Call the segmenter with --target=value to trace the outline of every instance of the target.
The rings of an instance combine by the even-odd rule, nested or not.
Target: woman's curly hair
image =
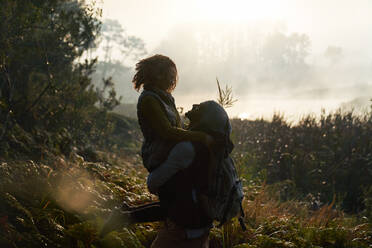
[[[136,73],[133,78],[132,81],[136,90],[139,91],[141,87],[146,87],[146,85],[153,86],[157,87],[170,93],[176,86],[178,78],[177,73],[177,69],[175,64],[169,57],[162,55],[158,54],[139,61],[136,65]]]

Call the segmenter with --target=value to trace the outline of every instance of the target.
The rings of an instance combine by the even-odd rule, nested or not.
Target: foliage
[[[248,167],[243,170],[251,175],[265,175],[266,183],[273,184],[286,181],[291,184],[279,189],[283,200],[296,198],[311,201],[315,210],[323,204],[330,203],[335,196],[335,206],[347,212],[359,213],[366,207],[364,201],[364,190],[371,186],[371,177],[372,145],[370,137],[372,136],[372,113],[361,116],[356,116],[351,112],[345,113],[339,112],[324,114],[318,120],[313,116],[305,116],[295,125],[291,125],[285,121],[284,116],[274,115],[271,122],[262,120],[252,121],[233,119],[233,135],[236,146],[235,151],[235,157],[237,161],[246,161]]]
[[[250,185],[246,190],[247,194],[243,205],[245,210],[246,217],[245,220],[249,225],[247,232],[242,232],[237,221],[232,222],[223,227],[223,229],[213,229],[211,235],[211,247],[233,247],[237,248],[248,247],[353,247],[367,247],[372,243],[372,238],[369,224],[365,222],[360,223],[356,223],[354,219],[345,217],[342,213],[334,210],[329,206],[317,211],[309,211],[305,203],[296,201],[279,202],[268,188],[268,186],[262,185]]]
[[[123,247],[150,247],[159,227],[158,223],[149,223],[133,225],[112,232],[100,239],[97,235],[112,208],[119,205],[124,201],[131,206],[153,201],[153,196],[146,190],[145,181],[147,173],[135,153],[130,153],[125,156],[119,156],[115,153],[105,154],[101,162],[89,162],[73,152],[68,160],[62,156],[54,157],[37,164],[31,160],[23,161],[1,162],[0,171],[0,243],[3,247]],[[292,200],[280,203],[277,191],[269,185],[257,183],[245,183],[246,194],[243,204],[245,212],[245,221],[248,227],[246,232],[242,231],[236,219],[220,228],[213,228],[210,235],[211,247],[356,247],[369,247],[372,243],[372,234],[369,224],[364,220],[347,217],[340,211],[334,210],[331,205],[326,205],[318,210],[309,210],[309,203]]]
[[[83,158],[72,151],[69,158],[50,154],[44,158],[43,162],[24,161],[2,162],[0,168],[0,194],[1,198],[0,211],[0,244],[4,247],[42,247],[46,245],[54,247],[150,247],[159,226],[155,223],[133,225],[110,233],[101,240],[97,235],[104,220],[114,206],[120,205],[122,201],[132,205],[153,201],[153,196],[147,192],[145,185],[146,172],[141,163],[137,154],[140,146],[133,144],[133,151],[124,150],[120,153],[100,153],[92,151],[96,162],[87,162],[93,158],[86,150]],[[357,247],[369,247],[372,243],[370,215],[370,188],[364,187],[362,191],[364,208],[362,214],[368,218],[347,215],[340,208],[343,199],[336,194],[330,194],[330,199],[324,200],[325,193],[310,195],[304,192],[312,192],[312,188],[303,188],[307,184],[299,184],[295,177],[287,178],[264,164],[265,155],[269,152],[274,159],[279,149],[285,149],[288,154],[280,161],[295,166],[296,159],[290,163],[285,160],[300,154],[305,148],[315,156],[324,155],[315,159],[327,159],[326,154],[318,152],[318,145],[303,145],[295,142],[317,141],[317,128],[326,133],[328,127],[331,131],[349,125],[354,130],[364,126],[362,135],[369,131],[370,119],[335,113],[312,122],[310,117],[305,118],[296,125],[292,126],[285,122],[283,117],[277,116],[270,122],[261,120],[251,121],[232,120],[234,128],[233,138],[236,142],[235,159],[239,171],[243,179],[245,195],[243,206],[248,230],[243,233],[236,219],[220,228],[213,228],[210,235],[210,247]],[[332,144],[340,144],[338,138],[347,141],[347,131],[343,130],[335,135],[330,131],[326,134],[332,139]],[[368,141],[362,137],[352,136],[358,141],[353,143],[359,158],[363,155],[360,143]],[[125,133],[139,128],[135,125],[124,124],[127,119],[123,118],[120,133]],[[278,140],[283,132],[296,145],[295,149]],[[310,181],[314,189],[321,190],[323,186]],[[19,141],[20,146],[31,137],[26,137]],[[307,166],[299,172],[307,175]],[[135,136],[127,136],[125,140],[134,140]],[[292,170],[288,175],[293,175],[298,170]],[[351,117],[353,122],[343,123]],[[364,183],[363,178],[359,175],[359,182]],[[336,180],[334,188],[339,189]],[[332,154],[329,147],[327,154]],[[334,170],[335,177],[339,174]],[[79,204],[73,199],[79,199]],[[346,171],[342,173],[353,173]]]
[[[104,57],[103,62],[111,62],[116,60],[125,65],[125,60],[131,59],[136,61],[147,53],[145,47],[145,43],[141,39],[137,37],[132,35],[128,35],[124,29],[121,25],[117,20],[110,19],[106,19],[102,25],[102,31],[100,37],[100,42],[104,44],[102,44],[102,48],[104,52]],[[114,49],[119,51],[120,57],[111,56]]]
[[[115,128],[108,111],[118,105],[120,100],[117,96],[110,78],[104,81],[105,88],[95,91],[90,78],[95,68],[95,59],[88,60],[84,59],[85,53],[96,46],[95,40],[101,28],[100,17],[102,11],[94,7],[94,2],[87,4],[82,1],[70,0],[34,1],[16,1],[4,0],[0,12],[0,26],[1,30],[0,45],[0,119],[5,120],[0,126],[1,155],[13,156],[10,151],[19,151],[19,139],[25,136],[30,136],[29,143],[54,143],[63,152],[68,152],[74,146],[85,146],[89,144],[102,145],[102,137],[111,133]],[[32,148],[23,147],[20,152],[32,153]],[[19,131],[25,134],[19,136]]]
[[[102,240],[98,238],[97,234],[112,208],[119,205],[124,200],[129,204],[138,204],[153,200],[151,196],[146,190],[144,178],[145,170],[136,159],[135,153],[124,159],[112,154],[102,160],[106,161],[96,163],[88,162],[74,152],[68,161],[62,156],[49,158],[42,163],[36,163],[31,160],[25,161],[1,162],[0,171],[0,197],[1,201],[0,208],[0,241],[3,247],[113,247],[109,244],[123,244],[114,247],[143,247],[135,234],[143,233],[141,238],[145,243],[147,232],[152,238],[151,227],[145,234],[142,227],[132,227],[114,232]]]
[[[131,226],[110,233],[101,240],[97,235],[104,220],[114,206],[120,205],[123,200],[132,206],[154,200],[145,187],[145,180],[147,173],[141,163],[137,154],[139,148],[138,144],[132,146],[134,150],[130,153],[127,148],[118,154],[93,152],[95,162],[88,162],[92,157],[86,150],[83,158],[72,151],[69,158],[51,154],[45,156],[43,162],[36,163],[31,160],[25,161],[1,162],[0,171],[0,194],[1,198],[0,211],[0,244],[4,247],[42,247],[46,245],[54,247],[149,247],[156,234],[158,227],[157,222]],[[211,247],[361,247],[369,247],[372,243],[372,236],[369,219],[348,216],[334,206],[339,203],[335,198],[329,203],[321,203],[316,203],[317,198],[301,197],[303,190],[292,179],[282,180],[268,168],[262,169],[261,162],[263,158],[250,146],[241,140],[236,146],[235,159],[244,181],[245,195],[243,205],[245,212],[245,222],[249,228],[246,232],[242,231],[236,219],[220,228],[213,228],[210,235]],[[254,138],[260,137],[260,142],[254,141],[256,149],[264,149],[259,143],[265,144],[263,137],[277,140],[278,133],[291,130],[295,133],[306,130],[301,122],[295,126],[290,126],[278,117],[271,122],[259,120],[253,122],[233,120],[234,130],[233,139],[247,138],[251,128],[261,128]],[[370,217],[370,188],[363,191],[366,217]],[[120,133],[139,128],[134,125],[126,125],[122,122]],[[126,140],[134,140],[134,136],[127,136]],[[19,144],[31,138],[24,137]],[[274,126],[277,132],[269,132]],[[315,150],[316,146],[312,146],[307,148]],[[265,180],[271,184],[261,183]],[[269,152],[268,148],[262,152]]]

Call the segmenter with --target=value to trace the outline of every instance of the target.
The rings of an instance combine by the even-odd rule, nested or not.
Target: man
[[[209,151],[205,145],[199,143],[185,142],[178,143],[171,151],[165,162],[149,174],[147,183],[150,193],[159,193],[161,207],[166,210],[166,225],[158,234],[151,247],[153,248],[162,247],[208,247],[209,240],[208,239],[209,231],[212,226],[212,220],[207,214],[203,207],[202,196],[208,192],[209,180],[213,172],[213,161],[219,158],[226,157],[232,150],[233,146],[229,138],[231,130],[229,119],[225,111],[220,105],[213,101],[208,101],[197,105],[193,105],[193,109],[185,114],[190,121],[189,129],[206,132],[219,142]]]
[[[205,211],[202,200],[203,196],[208,190],[209,182],[215,170],[213,167],[218,160],[228,156],[233,149],[233,145],[229,137],[231,131],[231,127],[227,113],[220,105],[213,101],[207,101],[193,106],[192,110],[186,113],[186,116],[190,121],[189,129],[192,130],[205,132],[213,137],[217,142],[211,149],[200,143],[184,142],[180,142],[173,147],[165,162],[150,173],[147,180],[149,191],[158,194],[160,199],[160,203],[154,203],[145,205],[138,208],[133,208],[128,211],[116,210],[112,215],[101,232],[102,235],[127,223],[134,223],[150,221],[165,220],[166,224],[164,228],[160,230],[151,247],[155,248],[160,247],[208,247],[209,240],[208,239],[209,231],[212,226],[212,220]]]

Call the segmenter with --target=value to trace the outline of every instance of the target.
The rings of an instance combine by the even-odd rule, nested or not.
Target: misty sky
[[[105,0],[103,4],[103,18],[115,19],[119,21],[129,34],[139,37],[145,42],[149,54],[162,53],[174,59],[180,72],[180,81],[174,94],[178,105],[187,108],[194,102],[215,98],[216,94],[215,80],[216,76],[224,83],[231,85],[239,101],[230,111],[231,115],[253,118],[269,115],[275,110],[285,112],[289,117],[310,112],[319,112],[321,107],[331,109],[359,97],[372,96],[372,78],[368,71],[372,71],[372,1],[366,0],[291,0],[255,0],[231,0],[227,1],[215,0]],[[218,61],[218,58],[210,54],[221,46],[234,46],[243,54],[246,49],[243,44],[265,43],[265,36],[278,30],[288,36],[293,33],[306,34],[310,40],[309,53],[305,62],[312,66],[311,72],[304,73],[295,88],[292,84],[265,81],[265,87],[261,87],[262,71],[246,61],[248,56],[236,57],[207,65],[192,61],[196,47],[200,50],[205,36],[210,41],[205,47],[214,46],[214,50],[208,51],[209,60]],[[342,61],[335,66],[329,67],[329,62],[324,55],[328,46],[342,48]],[[201,80],[206,87],[196,88]],[[275,79],[274,67],[268,69]],[[198,61],[203,58],[199,51]],[[202,70],[194,65],[204,66]],[[355,87],[363,89],[358,91]]]

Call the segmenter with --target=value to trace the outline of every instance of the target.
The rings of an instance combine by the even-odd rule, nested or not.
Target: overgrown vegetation
[[[83,157],[75,154],[68,158],[59,155],[50,160],[46,160],[42,163],[36,163],[31,160],[27,161],[17,161],[1,162],[0,173],[0,197],[1,201],[0,208],[0,247],[142,247],[141,243],[149,245],[155,233],[154,228],[147,232],[145,237],[139,235],[148,228],[146,225],[123,230],[118,233],[111,233],[102,240],[98,240],[97,235],[105,218],[107,218],[112,208],[121,204],[123,200],[130,204],[137,204],[150,201],[152,196],[145,189],[144,170],[137,161],[138,157],[134,153],[124,159],[114,154],[101,153],[99,158],[102,162],[86,162]]]
[[[98,239],[98,232],[113,207],[120,205],[123,200],[132,206],[154,200],[145,187],[145,177],[147,173],[139,161],[139,157],[134,154],[119,157],[115,154],[101,153],[100,162],[89,162],[77,155],[73,155],[68,159],[62,156],[56,157],[52,160],[36,163],[32,161],[22,161],[2,162],[0,169],[0,192],[1,202],[0,243],[1,247],[149,247],[156,234],[160,223],[151,223],[130,226],[111,233],[102,239]],[[252,182],[245,185],[246,196],[244,205],[248,230],[243,233],[237,221],[226,224],[221,229],[217,228],[213,229],[211,235],[211,247],[356,247],[369,247],[372,243],[372,233],[367,219],[357,219],[351,216],[347,216],[341,211],[334,209],[334,203],[324,205],[317,210],[309,210],[312,204],[293,200],[281,202],[279,193],[273,186]]]
[[[5,121],[0,122],[0,154],[5,157],[11,156],[17,151],[32,155],[40,153],[34,146],[21,147],[19,139],[27,138],[29,143],[47,144],[57,148],[61,152],[68,154],[72,147],[83,147],[101,145],[107,145],[105,137],[113,132],[115,128],[114,119],[108,112],[120,103],[109,77],[103,80],[104,86],[102,90],[97,90],[92,86],[90,77],[94,70],[95,59],[87,60],[84,55],[95,46],[95,42],[100,30],[100,10],[95,8],[94,3],[86,5],[83,1],[67,0],[37,1],[13,1],[7,0],[1,2],[0,19],[0,27],[1,31],[0,44],[0,119]],[[22,137],[17,135],[23,131],[28,134]]]
[[[103,79],[103,87],[95,89],[90,80],[96,60],[86,60],[84,55],[93,47],[100,30],[99,10],[80,1],[68,0],[34,1],[16,1],[6,0],[1,3],[0,16],[0,247],[150,247],[160,224],[154,223],[135,225],[112,232],[103,239],[99,239],[97,234],[111,209],[124,201],[131,206],[155,200],[148,192],[145,185],[146,172],[141,163],[139,155],[140,132],[136,121],[110,112],[120,101],[109,78]],[[297,124],[289,124],[283,116],[275,115],[271,121],[260,120],[252,121],[233,119],[234,159],[244,182],[246,194],[244,204],[248,231],[242,232],[237,222],[228,223],[220,229],[214,228],[211,233],[211,247],[371,247],[372,243],[372,143],[372,112],[360,117],[350,113],[337,112],[329,115],[324,114],[318,119],[312,116],[306,116]],[[220,101],[226,106],[235,102],[228,87],[224,90],[219,87]]]
[[[335,199],[335,207],[349,213],[360,213],[368,208],[370,195],[369,190],[372,185],[372,139],[372,113],[361,116],[355,116],[352,112],[344,113],[339,111],[327,115],[323,113],[318,120],[315,116],[305,116],[295,125],[289,125],[282,116],[275,114],[271,122],[262,120],[250,121],[233,120],[233,126],[235,143],[239,144],[236,148],[236,156],[246,166],[241,166],[244,175],[249,175],[253,178],[259,174],[270,184],[280,183],[281,198],[283,201],[291,199],[308,200],[312,202],[315,209]]]

